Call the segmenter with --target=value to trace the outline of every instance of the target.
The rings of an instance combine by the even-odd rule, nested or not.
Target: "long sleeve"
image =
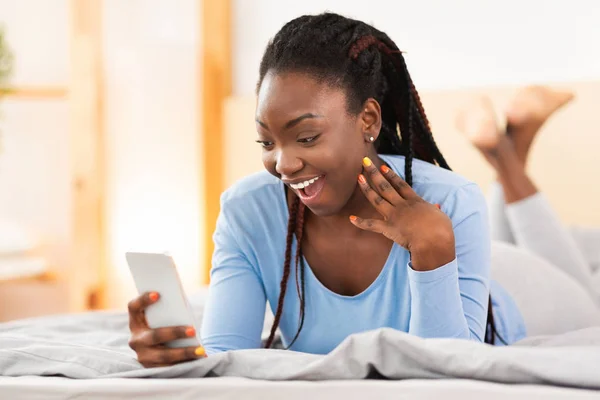
[[[408,275],[411,294],[411,312],[409,333],[425,338],[467,338],[483,341],[485,332],[490,282],[491,256],[491,246],[487,212],[485,200],[479,188],[473,183],[460,188],[443,203],[442,210],[452,218],[456,244],[456,258],[451,262],[432,271],[420,272],[414,270],[408,265]]]
[[[219,352],[238,349],[259,348],[261,343],[261,338],[266,306],[266,297],[263,285],[256,267],[252,265],[236,238],[243,236],[236,234],[236,226],[230,213],[234,206],[222,200],[221,205],[221,212],[218,218],[216,230],[213,236],[215,247],[212,262],[211,279],[206,306],[204,312],[201,333],[202,343],[209,355]]]

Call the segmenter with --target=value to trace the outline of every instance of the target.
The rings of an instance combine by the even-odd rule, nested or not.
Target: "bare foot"
[[[494,108],[489,98],[482,96],[472,100],[462,108],[458,112],[455,123],[457,128],[466,136],[475,147],[485,154],[493,153],[499,142],[501,133],[496,117]]]
[[[550,116],[559,109],[571,101],[575,95],[571,92],[554,90],[548,87],[540,86],[528,86],[518,91],[514,98],[509,104],[506,110],[506,118],[509,129],[508,132],[514,144],[515,150],[520,160],[525,164],[530,147],[538,131]]]

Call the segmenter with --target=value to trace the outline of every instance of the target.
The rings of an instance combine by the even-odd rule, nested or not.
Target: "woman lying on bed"
[[[512,343],[524,336],[524,324],[518,309],[505,291],[490,279],[490,239],[485,200],[478,186],[453,173],[435,143],[424,110],[400,50],[386,34],[362,22],[331,14],[300,17],[286,24],[267,47],[261,63],[257,90],[256,125],[266,171],[243,179],[222,195],[221,210],[214,236],[215,247],[209,294],[202,323],[201,336],[204,349],[167,349],[163,343],[195,332],[185,326],[152,330],[145,324],[144,309],[159,299],[159,294],[148,293],[130,302],[131,345],[144,366],[168,365],[224,351],[260,347],[266,300],[276,317],[265,347],[271,347],[277,327],[281,329],[283,344],[294,351],[326,354],[351,334],[385,326],[426,338],[459,338],[490,343]]]

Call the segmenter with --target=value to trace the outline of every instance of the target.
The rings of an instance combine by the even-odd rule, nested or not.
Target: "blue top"
[[[355,296],[338,295],[327,288],[316,278],[305,259],[305,322],[301,333],[291,350],[321,354],[328,353],[351,334],[383,327],[388,327],[426,338],[461,338],[483,341],[486,325],[489,292],[491,287],[494,314],[498,333],[508,344],[525,336],[524,322],[516,305],[503,289],[490,281],[491,248],[486,201],[477,185],[452,172],[422,161],[413,160],[413,189],[427,202],[440,204],[442,209],[452,220],[456,245],[456,260],[435,270],[420,273],[411,269],[409,252],[395,243],[380,274],[366,290]],[[221,210],[214,235],[215,249],[213,257],[209,295],[204,314],[201,332],[202,342],[208,354],[237,349],[260,348],[267,299],[274,313],[277,307],[283,268],[288,216],[288,209],[283,182],[265,171],[243,178],[221,196]],[[299,321],[299,304],[294,273],[290,273],[280,326],[284,345],[288,344],[297,332]],[[397,174],[404,177],[404,156],[379,155]]]

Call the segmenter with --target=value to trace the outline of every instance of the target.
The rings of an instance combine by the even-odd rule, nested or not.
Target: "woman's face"
[[[362,170],[362,158],[372,153],[373,147],[369,139],[370,135],[376,138],[380,127],[380,106],[373,100],[367,101],[363,110],[357,115],[350,115],[347,110],[346,95],[343,90],[317,81],[306,74],[296,73],[275,74],[270,72],[265,77],[259,90],[256,114],[258,140],[263,146],[263,162],[266,169],[285,183],[317,216],[337,215],[348,202],[357,188],[357,176]]]

